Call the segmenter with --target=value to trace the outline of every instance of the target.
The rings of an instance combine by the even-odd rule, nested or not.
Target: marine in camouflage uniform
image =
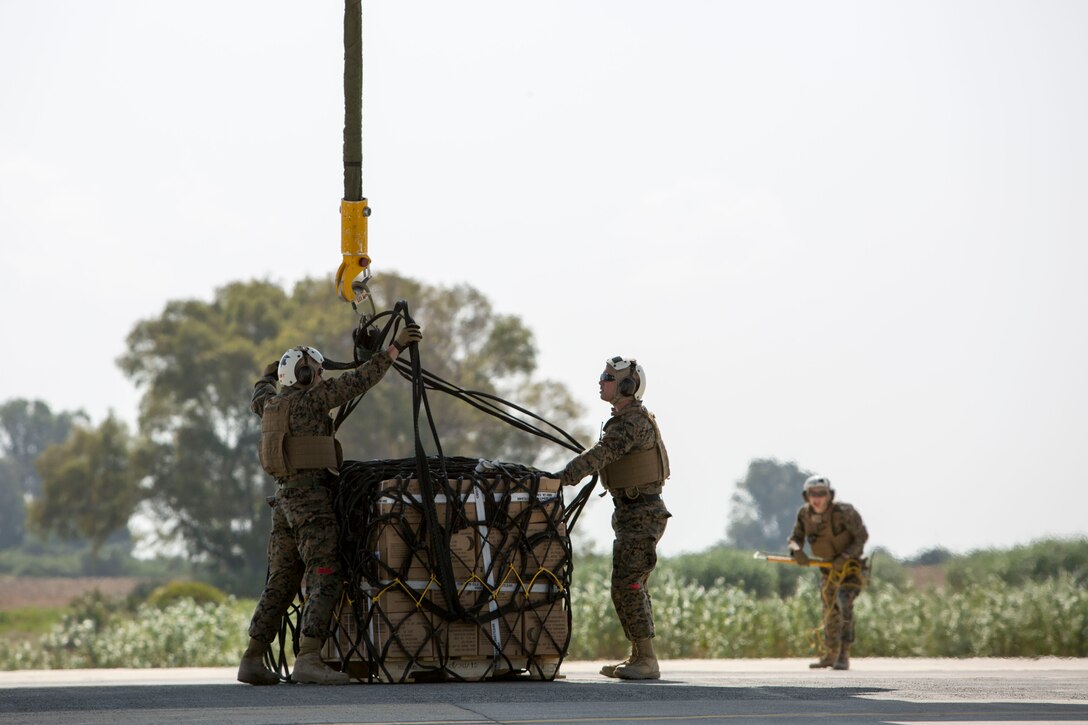
[[[382,379],[402,347],[421,338],[417,325],[402,329],[392,347],[371,357],[360,366],[330,380],[321,378],[321,354],[312,348],[296,348],[285,353],[279,364],[270,364],[255,385],[250,409],[262,419],[261,464],[275,475],[278,487],[273,504],[273,522],[267,550],[269,574],[249,626],[250,646],[243,657],[238,679],[253,684],[275,684],[279,678],[263,665],[263,652],[276,636],[283,618],[304,580],[306,584],[306,598],[303,606],[301,627],[302,641],[291,679],[332,685],[346,683],[348,675],[330,670],[320,661],[319,648],[328,636],[331,613],[342,590],[336,519],[332,506],[331,490],[342,455],[335,441],[331,411],[365,393]],[[291,447],[300,440],[303,447]],[[283,387],[277,391],[277,378]]]
[[[324,640],[327,636],[331,612],[341,591],[337,528],[331,500],[331,489],[336,474],[326,469],[303,469],[276,479],[278,487],[273,508],[273,523],[268,545],[269,575],[249,628],[250,636],[269,643],[274,639],[284,614],[298,591],[303,577],[307,585],[307,596],[302,615],[302,634]],[[311,387],[289,386],[278,392],[274,376],[264,376],[256,383],[250,409],[261,417],[268,402],[278,396],[286,402],[291,436],[333,436],[333,422],[330,411],[363,394],[383,377],[392,362],[388,355],[376,355],[360,367]]]
[[[822,568],[820,586],[823,614],[825,653],[819,661],[809,666],[816,668],[829,667],[840,670],[849,669],[849,650],[854,638],[853,604],[863,585],[861,560],[868,533],[858,511],[848,503],[834,501],[834,492],[828,479],[822,476],[812,476],[805,483],[803,493],[806,503],[798,512],[796,522],[787,544],[791,554],[798,563],[807,564],[809,560],[803,548],[807,541],[815,557],[832,562],[832,569]]]
[[[627,679],[657,679],[660,673],[651,642],[656,635],[648,580],[657,563],[656,547],[664,533],[670,515],[660,495],[669,472],[667,454],[654,416],[642,405],[641,396],[645,388],[645,373],[636,361],[613,357],[608,363],[600,379],[601,399],[613,404],[612,417],[605,423],[602,437],[598,443],[569,462],[559,475],[563,485],[571,485],[596,472],[615,503],[611,523],[614,533],[611,597],[626,638],[632,642],[632,655],[622,663],[603,667],[602,675]]]

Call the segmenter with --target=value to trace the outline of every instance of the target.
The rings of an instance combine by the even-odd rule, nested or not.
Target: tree
[[[169,302],[160,317],[139,322],[128,336],[128,351],[119,361],[123,370],[144,391],[140,403],[140,446],[137,456],[150,481],[150,502],[162,523],[160,537],[183,542],[192,558],[209,561],[225,571],[263,574],[270,514],[264,499],[274,493],[274,481],[260,469],[257,454],[261,422],[248,410],[253,386],[263,367],[297,344],[313,345],[331,360],[352,360],[351,332],[358,320],[351,307],[337,300],[330,280],[304,279],[290,293],[269,282],[232,283],[218,290],[210,302],[191,300]],[[516,317],[496,315],[483,295],[469,286],[433,287],[385,272],[370,284],[377,300],[410,300],[412,314],[424,326],[423,365],[430,371],[463,387],[506,395],[567,427],[580,411],[562,385],[531,380],[536,364],[531,334]],[[368,394],[338,432],[347,458],[361,460],[409,457],[414,451],[409,384],[392,371]],[[431,393],[429,397],[445,455],[469,455],[531,463],[556,446],[511,430],[458,402]]]
[[[26,511],[26,506],[23,492],[18,484],[20,477],[17,470],[17,465],[13,460],[6,458],[0,458],[0,550],[20,545],[24,538]]]
[[[48,405],[41,401],[14,399],[0,405],[0,549],[20,545],[23,541],[26,513],[26,500],[40,496],[42,489],[41,479],[35,467],[35,460],[49,446],[66,440],[74,424],[87,421],[82,411],[53,414]]]
[[[28,520],[32,526],[47,536],[55,534],[63,538],[83,537],[91,543],[91,559],[97,559],[99,551],[110,535],[125,527],[140,498],[139,478],[131,458],[131,441],[125,426],[111,414],[98,428],[77,427],[66,442],[50,446],[38,458],[37,467],[41,475],[43,494],[28,507]]]
[[[222,571],[233,571],[240,576],[264,570],[264,550],[268,518],[265,497],[274,493],[272,481],[260,469],[255,453],[259,438],[259,422],[248,409],[255,372],[279,353],[277,339],[291,313],[289,299],[282,289],[268,282],[234,283],[217,291],[212,301],[182,300],[168,302],[161,317],[140,321],[128,335],[128,350],[118,361],[123,371],[143,390],[139,413],[139,442],[134,456],[140,470],[149,476],[148,505],[159,521],[158,537],[163,541],[182,543],[193,560],[212,560]]]
[[[912,565],[932,566],[942,564],[953,558],[954,554],[949,550],[942,546],[937,546],[932,548],[925,550],[916,555],[913,559],[906,562],[907,564]]]
[[[798,510],[802,503],[801,492],[805,480],[812,474],[801,469],[793,462],[783,464],[774,459],[756,459],[751,461],[745,479],[737,482],[737,490],[732,497],[733,505],[727,530],[727,540],[733,547],[783,551],[794,524]]]

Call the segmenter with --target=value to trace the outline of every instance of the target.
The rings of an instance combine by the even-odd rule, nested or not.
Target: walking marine
[[[600,398],[612,404],[612,417],[605,423],[602,437],[598,443],[569,462],[559,475],[563,485],[572,485],[595,472],[599,472],[602,483],[614,502],[612,525],[614,533],[611,597],[626,638],[632,643],[631,654],[624,662],[602,668],[601,674],[624,679],[659,679],[660,672],[653,646],[655,630],[648,580],[657,563],[656,547],[664,532],[670,514],[661,498],[664,482],[669,476],[668,456],[654,416],[641,404],[646,385],[645,372],[636,360],[614,357],[608,360],[599,380]]]
[[[862,586],[862,555],[868,534],[860,515],[851,504],[834,501],[834,492],[827,477],[811,476],[804,483],[802,495],[806,503],[798,512],[796,522],[788,542],[791,555],[798,564],[805,565],[811,561],[803,548],[807,541],[814,556],[833,563],[831,568],[821,568],[821,594],[823,615],[824,655],[809,667],[849,670],[849,650],[854,637],[853,603]]]
[[[342,588],[336,521],[329,492],[343,457],[335,437],[330,411],[353,400],[378,383],[403,349],[423,337],[419,327],[413,324],[400,330],[390,348],[338,377],[326,380],[322,375],[323,355],[313,347],[299,346],[284,353],[279,362],[268,365],[254,390],[250,409],[261,418],[260,460],[263,468],[277,480],[268,550],[269,575],[249,626],[250,639],[239,666],[238,681],[256,685],[277,685],[279,676],[265,665],[265,655],[304,579],[307,589],[302,615],[300,648],[292,671],[293,681],[318,684],[347,684],[349,675],[329,669],[320,658],[320,649],[329,632],[330,616]]]

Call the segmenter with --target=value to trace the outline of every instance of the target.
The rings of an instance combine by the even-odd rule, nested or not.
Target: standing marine
[[[300,648],[291,675],[295,682],[319,684],[347,684],[349,676],[326,667],[319,652],[329,634],[330,614],[342,590],[336,517],[332,508],[331,489],[343,456],[335,437],[330,411],[358,397],[380,381],[404,347],[423,338],[419,326],[411,324],[399,331],[392,345],[341,376],[327,380],[322,377],[324,357],[313,347],[301,346],[286,351],[278,362],[267,365],[254,390],[250,409],[261,418],[260,464],[275,479],[278,485],[273,505],[273,523],[268,545],[269,574],[249,627],[249,641],[239,668],[237,680],[254,685],[277,685],[279,676],[265,665],[265,653],[277,634],[283,617],[305,579],[307,593],[302,613]]]
[[[788,542],[789,553],[798,564],[807,565],[811,561],[803,548],[807,542],[814,557],[833,563],[831,568],[821,568],[821,592],[825,652],[819,661],[809,665],[813,668],[849,669],[849,650],[854,638],[853,602],[863,587],[862,556],[868,533],[860,515],[851,504],[835,501],[830,479],[823,476],[811,476],[804,483],[802,494],[805,503],[798,512],[796,522]]]
[[[570,461],[559,475],[562,485],[571,485],[596,472],[615,505],[611,523],[615,534],[611,581],[611,597],[626,638],[632,643],[631,655],[621,663],[602,667],[601,675],[633,680],[660,678],[660,670],[653,646],[655,630],[648,580],[657,563],[656,547],[664,532],[670,515],[661,497],[663,486],[670,473],[667,453],[655,417],[643,405],[642,398],[646,388],[645,370],[633,359],[614,357],[608,360],[599,380],[600,398],[612,405],[612,416],[605,424],[599,442]]]

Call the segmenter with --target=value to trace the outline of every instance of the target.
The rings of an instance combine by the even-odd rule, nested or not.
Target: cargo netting
[[[334,613],[332,636],[324,643],[323,660],[361,681],[477,680],[523,675],[537,679],[553,679],[569,646],[571,550],[559,481],[527,466],[463,458],[428,458],[434,489],[430,497],[423,494],[414,459],[345,463],[334,499],[346,588]],[[293,608],[279,638],[279,662],[283,667],[299,626],[300,607]]]
[[[334,485],[334,508],[338,522],[344,586],[321,656],[328,664],[362,682],[396,682],[508,678],[555,679],[569,645],[571,625],[570,588],[572,569],[570,535],[596,481],[596,476],[565,503],[560,482],[546,472],[521,464],[473,458],[444,456],[426,396],[431,390],[454,396],[509,425],[579,453],[583,448],[572,436],[527,410],[486,392],[464,390],[422,369],[415,344],[408,347],[409,361],[397,360],[393,369],[412,384],[415,456],[411,458],[345,462]],[[287,679],[298,646],[305,586],[286,614],[270,655],[277,670]],[[412,322],[403,300],[391,311],[360,318],[360,330],[372,328],[386,316],[391,318],[373,339],[388,340],[401,322]],[[420,431],[429,428],[436,455],[426,455]],[[359,362],[351,363],[325,362],[327,369],[349,369]],[[339,411],[336,426],[354,409],[355,401]]]

